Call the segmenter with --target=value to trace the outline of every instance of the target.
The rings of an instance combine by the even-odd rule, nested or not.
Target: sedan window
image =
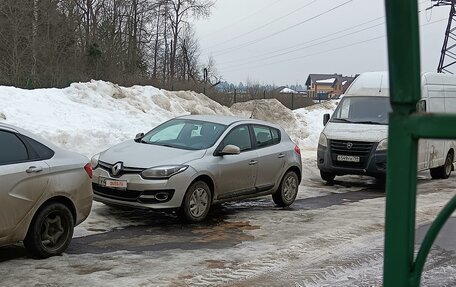
[[[15,163],[23,162],[28,161],[28,153],[26,147],[22,141],[14,134],[10,132],[0,131],[0,165]]]

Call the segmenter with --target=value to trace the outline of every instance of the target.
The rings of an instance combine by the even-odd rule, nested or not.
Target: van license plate
[[[353,162],[358,163],[360,162],[360,157],[358,156],[353,156],[341,155],[337,155],[337,161],[349,162]]]
[[[127,181],[125,180],[113,180],[105,178],[100,178],[99,183],[102,186],[110,188],[123,189],[123,190],[127,189]]]

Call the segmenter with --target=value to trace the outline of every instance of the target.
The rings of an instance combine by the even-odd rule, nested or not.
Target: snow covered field
[[[126,88],[100,81],[87,83],[76,83],[65,89],[23,90],[10,87],[0,87],[0,120],[32,131],[65,148],[77,151],[89,157],[121,141],[133,138],[137,132],[145,132],[162,122],[176,116],[188,114],[219,114],[258,118],[282,125],[302,150],[304,174],[296,204],[291,210],[276,209],[269,198],[224,204],[222,221],[206,226],[188,228],[164,217],[161,223],[151,219],[152,213],[119,212],[96,202],[88,220],[75,229],[75,245],[102,251],[78,253],[75,247],[62,256],[40,261],[19,256],[12,260],[0,261],[0,286],[381,286],[384,215],[384,198],[381,189],[370,180],[357,177],[333,186],[325,186],[319,178],[315,160],[316,145],[322,127],[322,115],[333,111],[337,103],[332,101],[291,112],[274,99],[236,104],[230,109],[194,92],[169,92],[150,87],[137,86]],[[417,225],[428,224],[454,193],[455,175],[449,181],[431,181],[422,174],[418,202]],[[434,264],[426,270],[423,282],[426,286],[456,286],[456,257],[454,253],[447,254],[439,249],[429,261]],[[349,198],[361,195],[366,196],[354,201]],[[14,246],[3,250],[15,252]],[[341,203],[330,203],[337,198]],[[228,241],[233,244],[219,245]]]

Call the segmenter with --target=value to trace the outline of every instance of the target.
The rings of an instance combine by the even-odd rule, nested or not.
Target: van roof
[[[363,73],[355,79],[351,86],[347,89],[346,96],[384,96],[389,97],[389,75],[387,71],[381,71],[379,72],[369,72]],[[425,72],[421,74],[421,85],[452,85],[456,86],[456,75],[450,75],[446,74],[431,72]]]

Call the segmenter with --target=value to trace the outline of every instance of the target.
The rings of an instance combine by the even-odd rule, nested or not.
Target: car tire
[[[178,212],[178,215],[181,220],[186,223],[198,223],[204,221],[208,214],[211,206],[212,200],[212,196],[211,191],[208,185],[203,181],[196,181],[189,187],[185,195],[181,206]]]
[[[447,155],[444,165],[435,168],[431,168],[430,170],[430,174],[433,179],[445,179],[449,178],[454,167],[453,166],[454,155],[453,154],[450,150]]]
[[[329,183],[333,183],[336,176],[334,173],[326,172],[320,170],[320,175],[323,180],[328,182]]]
[[[296,173],[292,171],[288,171],[283,177],[279,186],[277,190],[272,196],[274,202],[277,206],[284,207],[290,206],[295,200],[298,192],[299,185],[299,181],[298,177]]]
[[[47,258],[53,256],[59,255],[64,252],[70,243],[73,235],[74,227],[74,219],[72,214],[68,207],[63,204],[55,202],[47,205],[40,209],[35,215],[29,227],[26,237],[23,242],[26,248],[35,256],[39,258]]]

